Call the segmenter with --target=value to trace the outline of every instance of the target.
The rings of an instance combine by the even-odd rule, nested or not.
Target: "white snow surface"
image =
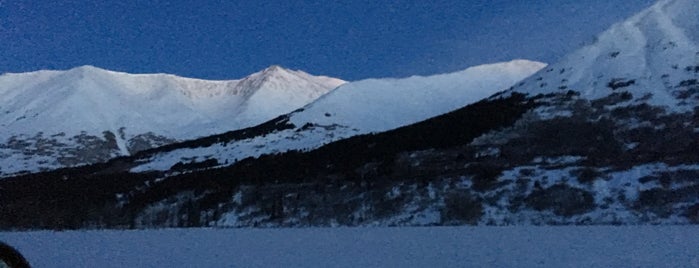
[[[520,226],[516,227],[434,227],[412,228],[319,228],[297,229],[176,229],[121,231],[10,232],[0,233],[0,240],[7,242],[23,253],[33,267],[278,267],[699,267],[699,228],[692,226],[643,226],[547,227]]]
[[[629,91],[637,100],[652,95],[647,102],[652,105],[664,106],[675,112],[691,111],[695,105],[684,103],[672,94],[681,82],[699,78],[699,74],[694,70],[689,71],[685,68],[699,66],[699,0],[661,0],[649,8],[626,20],[616,24],[598,36],[594,42],[570,54],[561,61],[532,76],[513,90],[534,95],[573,90],[580,92],[582,97],[592,99],[604,98],[613,92]],[[634,81],[630,85],[613,90],[608,86],[611,81],[624,82]]]
[[[0,134],[0,138],[6,138],[11,135],[27,134],[32,136],[37,133],[54,134],[63,132],[69,135],[82,132],[95,133],[110,131],[116,134],[122,126],[129,135],[152,132],[176,139],[187,139],[255,125],[302,107],[345,82],[341,80],[322,76],[313,76],[301,71],[294,71],[274,66],[239,80],[212,81],[180,77],[167,74],[131,74],[106,70],[91,66],[84,66],[65,71],[39,71],[27,73],[9,73],[0,75],[0,124],[3,130]]]
[[[65,71],[39,71],[27,73],[9,73],[0,75],[0,157],[0,175],[24,171],[36,171],[63,167],[56,160],[69,149],[84,146],[75,142],[74,136],[83,134],[100,138],[108,131],[115,135],[118,150],[110,157],[130,154],[129,141],[138,136],[146,134],[177,141],[192,139],[256,125],[293,111],[315,100],[346,81],[323,76],[313,76],[302,71],[295,71],[273,66],[239,80],[214,81],[180,77],[167,74],[131,74],[106,70],[91,66],[83,66]],[[22,150],[36,150],[40,147],[53,153],[27,153]],[[16,145],[3,148],[4,143]]]
[[[264,136],[207,147],[181,149],[158,155],[132,170],[136,172],[151,170],[166,170],[176,163],[185,159],[194,159],[199,162],[209,158],[215,158],[220,163],[231,163],[245,158],[297,149],[312,149],[334,141],[362,134],[385,131],[414,123],[449,112],[480,100],[511,86],[546,66],[544,63],[525,60],[512,60],[514,61],[476,66],[459,72],[429,76],[415,76],[401,79],[391,78],[362,80],[345,84],[318,99],[297,112],[290,114],[290,121],[296,128],[269,134]],[[308,123],[312,126],[304,128]]]
[[[515,61],[475,66],[459,72],[424,77],[417,76],[401,79],[371,79],[345,84],[330,94],[322,97],[305,107],[303,112],[295,113],[291,118],[292,124],[301,125],[309,122],[321,125],[336,124],[358,129],[363,133],[385,131],[436,116],[459,108],[487,97],[510,86],[546,66],[544,63],[525,60],[513,60]]]

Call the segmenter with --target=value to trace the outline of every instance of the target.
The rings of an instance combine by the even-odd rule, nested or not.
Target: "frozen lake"
[[[174,229],[127,231],[13,232],[0,233],[0,239],[19,249],[34,267],[699,267],[699,226],[652,226],[608,227],[440,227],[418,228],[320,228],[298,229]]]

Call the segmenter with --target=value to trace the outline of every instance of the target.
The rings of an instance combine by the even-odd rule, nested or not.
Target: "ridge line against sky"
[[[124,3],[116,1],[79,1],[69,0],[50,2],[0,0],[0,73],[33,71],[41,69],[65,69],[85,65],[132,73],[169,73],[181,76],[206,79],[228,79],[244,76],[274,64],[315,74],[354,80],[366,78],[437,74],[464,69],[470,66],[519,58],[553,63],[567,53],[593,40],[594,36],[615,22],[622,20],[652,4],[654,0],[595,0],[585,1],[563,0],[536,3],[508,0],[436,1],[319,1],[315,0],[283,1],[157,1]]]

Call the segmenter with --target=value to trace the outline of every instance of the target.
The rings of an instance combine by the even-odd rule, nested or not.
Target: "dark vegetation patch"
[[[660,181],[660,178],[656,176],[650,175],[648,176],[646,176],[639,178],[639,182],[643,184],[645,184],[654,181]]]
[[[660,183],[664,188],[670,188],[674,184],[699,183],[699,170],[678,170],[676,171],[671,171],[661,172],[653,175],[645,176],[639,179],[639,183],[647,183],[655,181]]]
[[[174,171],[178,171],[193,170],[207,168],[219,165],[217,159],[208,159],[200,162],[192,161],[187,163],[179,162],[178,162],[171,167],[170,170]]]
[[[679,83],[677,87],[676,85],[677,90],[673,91],[673,94],[676,98],[684,100],[687,99],[694,97],[695,97],[696,99],[699,94],[699,84],[697,79],[691,79],[687,80],[684,80]]]
[[[550,120],[533,122],[527,126],[528,131],[520,134],[521,136],[510,140],[506,145],[502,146],[502,155],[507,157],[513,164],[524,163],[538,156],[556,157],[560,156],[581,155],[586,156],[585,162],[591,165],[603,165],[609,163],[611,155],[620,154],[622,147],[615,137],[614,133],[615,125],[612,121],[603,119],[598,121],[584,121],[574,117],[557,117]]]
[[[565,184],[558,184],[545,189],[538,189],[533,192],[525,200],[526,205],[538,211],[551,210],[554,214],[567,217],[582,214],[591,211],[595,208],[594,196],[589,192],[582,189],[571,187]]]
[[[660,114],[664,113],[664,109],[660,107],[652,106],[646,103],[641,103],[641,104],[625,106],[621,107],[617,107],[610,111],[610,115],[615,118],[624,119],[634,119],[638,121],[649,121],[656,120]]]
[[[678,171],[666,172],[661,173],[662,178],[663,177],[667,177],[670,181],[678,183],[699,183],[699,170],[676,170]]]
[[[577,169],[570,171],[570,175],[576,178],[579,182],[584,183],[591,183],[600,178],[603,176],[603,173],[592,167],[586,167]]]
[[[666,218],[672,215],[675,211],[673,207],[676,203],[683,202],[696,202],[699,198],[699,185],[695,185],[687,186],[675,189],[659,188],[655,188],[643,191],[641,191],[637,200],[634,205],[635,209],[641,212],[649,212],[663,218]]]
[[[688,73],[689,72],[699,73],[699,65],[695,66],[689,66],[685,67],[685,69]]]
[[[602,98],[591,101],[591,105],[592,107],[600,109],[606,107],[604,106],[609,106],[613,105],[633,99],[633,95],[631,93],[624,91],[626,92],[615,92],[604,98]]]
[[[621,78],[613,78],[607,85],[607,87],[611,88],[613,90],[630,86],[634,84],[635,84],[635,80],[631,79],[632,80],[628,80]]]
[[[684,100],[689,99],[693,97],[697,100],[697,95],[699,95],[699,87],[694,87],[684,90],[678,90],[673,92],[673,96],[679,99]]]
[[[616,156],[617,166],[624,168],[630,167],[639,163],[662,162],[672,165],[690,164],[699,162],[699,157],[694,148],[698,148],[699,144],[699,133],[695,132],[696,122],[692,123],[692,116],[684,114],[672,114],[659,116],[648,111],[648,109],[640,110],[628,110],[621,112],[623,114],[630,113],[640,119],[646,117],[650,125],[621,130],[619,136],[623,137],[624,143],[628,144],[632,143],[637,144],[633,149],[626,150],[624,153]]]
[[[445,206],[441,214],[441,220],[443,225],[461,224],[465,223],[473,225],[477,224],[480,219],[484,214],[482,202],[478,197],[474,196],[467,190],[455,190],[445,195],[444,200]]]
[[[496,185],[501,174],[504,168],[503,165],[498,165],[493,163],[481,162],[477,162],[469,165],[465,170],[465,174],[470,175],[472,182],[472,188],[477,191],[485,191],[491,189]]]
[[[680,87],[687,87],[691,86],[696,85],[698,84],[697,79],[688,79],[690,80],[685,80],[681,81],[678,85]]]
[[[100,226],[108,222],[113,226],[128,227],[130,218],[117,208],[116,193],[127,192],[144,183],[150,175],[146,174],[129,174],[123,173],[103,174],[98,177],[92,176],[83,176],[70,173],[66,169],[62,170],[3,179],[0,184],[0,229],[23,229],[32,228],[55,229],[75,229],[94,224]]]
[[[190,223],[185,219],[189,218],[186,207],[193,207],[202,212],[195,226],[206,226],[222,218],[222,214],[233,212],[238,212],[236,223],[240,226],[254,227],[271,226],[292,227],[341,225],[346,226],[354,226],[373,223],[391,219],[392,224],[400,225],[402,221],[409,221],[411,216],[403,214],[407,203],[416,199],[423,201],[416,204],[421,208],[434,205],[441,196],[447,196],[450,192],[445,193],[440,190],[435,190],[433,199],[425,189],[413,190],[414,181],[402,181],[378,180],[371,183],[357,183],[345,180],[331,180],[324,182],[320,181],[301,183],[286,183],[242,184],[234,188],[231,194],[223,196],[227,203],[205,202],[200,198],[191,199],[178,204],[179,210],[175,212],[165,210],[150,212],[159,217],[153,226],[148,225],[144,227],[187,227]],[[449,202],[450,206],[440,208],[442,219],[449,218],[449,224],[474,224],[477,220],[474,210],[467,214],[465,206],[476,208],[477,203],[472,204],[467,202],[478,200],[474,197],[470,199],[465,199],[463,205]],[[233,195],[237,196],[237,202],[230,202]],[[450,182],[434,182],[439,185]]]
[[[684,216],[688,218],[692,224],[699,224],[699,203],[697,203],[687,208],[684,214]]]
[[[520,169],[519,172],[520,175],[526,177],[530,177],[534,175],[535,173],[535,169],[527,168],[522,168],[524,169]]]

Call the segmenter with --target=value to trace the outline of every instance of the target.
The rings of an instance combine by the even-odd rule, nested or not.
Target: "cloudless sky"
[[[399,77],[417,74],[433,74],[459,70],[473,65],[522,58],[553,63],[565,54],[592,40],[597,33],[652,4],[654,0],[560,0],[538,1],[506,0],[458,0],[450,1],[358,0],[336,1],[314,0],[274,1],[253,0],[187,1],[142,0],[124,1],[78,1],[68,0],[46,1],[0,0],[0,72],[23,72],[44,69],[66,69],[83,65],[92,65],[107,69],[136,73],[171,73],[183,76],[211,79],[228,79],[239,78],[274,64],[315,74],[324,74],[350,80],[373,77]]]

